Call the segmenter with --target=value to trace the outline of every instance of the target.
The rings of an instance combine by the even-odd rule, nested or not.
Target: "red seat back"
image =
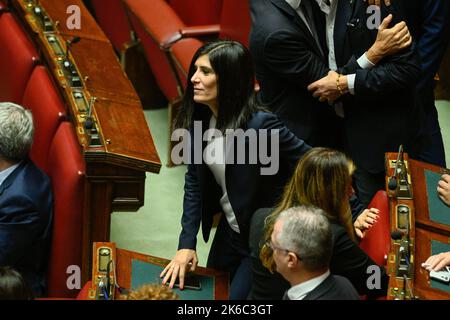
[[[222,12],[221,13],[220,26],[221,30],[219,35],[221,39],[229,39],[241,42],[243,44],[248,47],[249,41],[249,36],[251,24],[250,11],[248,1],[250,0],[223,0]]]
[[[45,172],[48,173],[48,168],[47,159],[51,143],[59,125],[66,117],[66,113],[63,102],[54,86],[46,68],[42,66],[36,66],[33,71],[25,90],[23,98],[22,105],[32,111],[33,115],[35,129],[34,140],[30,155],[33,162]]]
[[[146,57],[156,79],[158,86],[169,101],[173,101],[180,97],[180,93],[178,89],[179,85],[170,66],[166,53],[162,48],[163,45],[170,42],[179,36],[179,32],[185,25],[167,3],[162,0],[154,0],[150,1],[142,0],[124,0],[130,13],[130,17],[133,28],[141,41],[145,51]]]
[[[49,167],[49,173],[52,183],[54,198],[54,217],[50,256],[48,270],[48,293],[49,297],[67,298],[74,298],[78,295],[78,290],[70,290],[67,285],[67,279],[71,275],[67,273],[69,266],[77,266],[81,267],[82,255],[82,223],[84,196],[84,182],[85,174],[84,163],[79,145],[72,126],[69,122],[62,122],[58,128],[51,145],[48,159]]]
[[[186,87],[187,81],[191,80],[186,78],[189,71],[189,67],[192,59],[195,53],[203,44],[202,42],[197,39],[193,38],[187,38],[179,41],[174,44],[171,49],[171,54],[175,63],[174,63],[183,87],[183,91]]]
[[[218,24],[220,20],[221,9],[223,0],[167,0],[170,5],[186,25],[190,26],[201,25],[214,24]]]
[[[375,195],[367,208],[376,208],[380,210],[379,219],[368,231],[367,229],[365,236],[360,243],[360,248],[368,254],[371,257],[373,261],[380,265],[386,265],[386,258],[390,249],[390,221],[389,202],[388,197],[385,191],[380,190]]]
[[[0,101],[8,101],[16,103],[20,103],[27,83],[38,57],[37,51],[20,26],[13,16],[9,13],[0,14]]]
[[[121,52],[126,49],[126,45],[131,42],[130,27],[126,14],[125,8],[122,0],[90,0],[91,4],[94,11],[97,22],[113,45],[118,52]]]

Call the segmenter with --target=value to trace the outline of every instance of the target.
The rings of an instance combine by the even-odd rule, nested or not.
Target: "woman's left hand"
[[[365,235],[365,231],[371,228],[375,222],[376,222],[379,217],[380,210],[376,208],[372,208],[368,209],[365,209],[358,217],[354,223],[355,232],[358,237],[358,238],[363,239]]]

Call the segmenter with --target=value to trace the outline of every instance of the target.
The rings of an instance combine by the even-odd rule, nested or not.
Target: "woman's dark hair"
[[[254,69],[252,59],[249,50],[239,42],[221,40],[206,44],[197,50],[191,62],[187,79],[187,85],[182,104],[182,106],[177,118],[176,127],[188,128],[191,124],[194,112],[198,105],[194,100],[193,84],[190,80],[196,71],[195,64],[198,58],[204,55],[208,56],[212,67],[217,77],[217,100],[218,112],[216,128],[222,131],[228,128],[232,129],[241,128],[246,123],[253,112],[266,109],[256,104],[254,86],[255,86]]]
[[[8,266],[0,267],[0,300],[29,300],[33,299],[33,295],[30,288],[28,284],[19,272]]]

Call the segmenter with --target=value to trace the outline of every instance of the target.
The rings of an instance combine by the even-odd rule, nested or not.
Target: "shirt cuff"
[[[367,57],[366,53],[364,53],[357,61],[358,65],[363,69],[370,69],[376,66],[375,65],[375,64],[370,61]]]
[[[354,95],[355,94],[354,90],[355,80],[356,74],[351,74],[347,75],[347,81],[348,87],[350,94]]]

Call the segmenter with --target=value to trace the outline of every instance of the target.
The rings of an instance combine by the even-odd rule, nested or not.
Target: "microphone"
[[[403,145],[400,145],[399,147],[397,159],[394,170],[394,174],[389,178],[388,185],[388,189],[392,191],[393,191],[397,189],[398,182],[397,184],[397,179],[399,168],[400,159],[403,159]]]
[[[401,240],[404,234],[403,232],[397,230],[392,232],[391,233],[391,238],[394,240]]]
[[[87,130],[89,130],[93,129],[94,125],[94,123],[92,119],[92,112],[93,106],[96,100],[96,97],[91,97],[89,102],[88,107],[89,108],[87,113],[85,122],[84,123],[84,128]]]
[[[66,41],[66,47],[65,60],[68,60],[70,49],[71,45],[77,43],[81,40],[81,38],[77,36],[73,37],[73,38]]]

